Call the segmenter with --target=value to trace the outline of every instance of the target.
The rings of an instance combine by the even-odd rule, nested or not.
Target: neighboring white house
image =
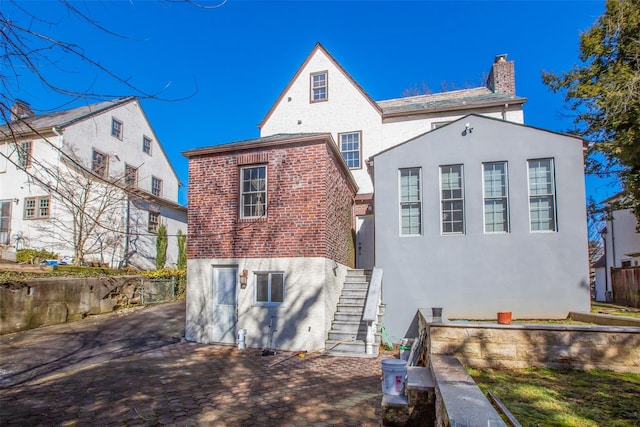
[[[383,300],[386,305],[384,323],[394,343],[406,336],[416,336],[416,312],[419,308],[442,307],[444,317],[466,319],[496,319],[496,312],[509,311],[518,319],[566,318],[569,311],[590,311],[590,294],[582,139],[479,115],[469,115],[374,156],[374,171],[376,215],[376,266],[384,270]]]
[[[506,55],[498,55],[491,67],[486,86],[482,87],[379,101],[374,101],[319,42],[311,52],[285,88],[259,125],[262,137],[278,134],[312,132],[327,132],[332,134],[359,187],[359,192],[356,201],[357,256],[356,263],[359,268],[371,269],[374,261],[373,238],[373,185],[366,163],[368,158],[388,148],[470,113],[475,113],[519,123],[524,122],[522,106],[526,99],[515,95],[515,82],[514,63],[506,60]]]
[[[156,245],[156,232],[159,224],[166,224],[168,236],[167,266],[175,265],[177,258],[176,234],[180,231],[187,234],[187,209],[178,203],[179,180],[136,97],[128,97],[47,114],[35,115],[28,104],[18,100],[12,108],[12,121],[0,127],[0,245],[16,248],[46,249],[62,257],[78,255],[74,248],[83,246],[83,260],[105,263],[114,267],[126,265],[142,269],[155,269]],[[74,244],[84,235],[88,236],[83,245]]]
[[[602,202],[607,213],[606,223],[601,233],[604,250],[604,255],[594,266],[596,274],[595,297],[596,301],[612,301],[612,287],[611,268],[632,267],[640,265],[640,234],[637,229],[637,219],[630,208],[618,208],[617,205],[624,204],[624,193],[619,193]]]

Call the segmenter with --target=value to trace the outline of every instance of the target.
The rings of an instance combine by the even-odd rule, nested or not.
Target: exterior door
[[[0,202],[0,244],[5,245],[9,245],[10,241],[10,234],[11,212],[11,200],[4,200]]]
[[[229,343],[235,343],[236,339],[237,313],[237,286],[238,270],[236,266],[213,266],[213,281],[212,286],[213,304],[212,317],[210,325],[210,338],[212,342]]]
[[[375,259],[374,256],[374,215],[366,215],[364,216],[358,216],[356,222],[356,267],[360,269],[371,270],[374,266]]]

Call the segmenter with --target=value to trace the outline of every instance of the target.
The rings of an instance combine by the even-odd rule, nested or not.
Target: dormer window
[[[311,74],[311,92],[310,94],[311,102],[317,102],[326,101],[328,98],[328,74],[327,70],[322,72],[314,73]]]
[[[114,118],[112,118],[112,124],[111,135],[121,140],[123,139],[122,137],[123,131],[123,126],[122,122]]]

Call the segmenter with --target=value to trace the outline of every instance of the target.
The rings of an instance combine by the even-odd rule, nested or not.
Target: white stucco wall
[[[512,311],[514,318],[565,318],[570,311],[588,311],[590,302],[588,271],[587,234],[582,143],[577,139],[506,122],[475,116],[470,116],[408,142],[375,157],[376,213],[376,266],[384,269],[383,288],[383,301],[386,305],[384,324],[395,342],[411,332],[417,308],[442,307],[444,317],[470,319],[495,319],[497,311]],[[527,159],[554,157],[558,232],[530,232],[529,216]],[[510,233],[485,234],[483,214],[483,185],[482,162],[508,161],[510,224]],[[459,235],[441,235],[439,166],[452,164],[464,164],[465,220],[466,233]],[[422,235],[413,237],[399,236],[398,168],[422,167]],[[474,132],[463,137],[465,122],[470,122]]]
[[[215,343],[210,328],[216,328],[213,288],[213,266],[237,266],[239,275],[245,268],[249,273],[246,289],[237,288],[238,312],[237,329],[247,329],[246,343],[249,348],[267,348],[269,344],[269,325],[272,320],[273,330],[272,348],[295,351],[305,350],[310,351],[323,347],[329,331],[347,269],[343,264],[339,266],[334,274],[333,261],[323,258],[284,258],[256,259],[240,258],[238,259],[189,259],[187,270],[186,339],[206,343]],[[285,282],[285,302],[276,308],[256,305],[255,271],[262,272],[284,272]]]
[[[612,220],[608,220],[606,224],[607,233],[603,235],[603,242],[605,247],[606,261],[606,273],[610,291],[611,289],[611,273],[610,268],[615,267],[621,267],[623,261],[630,261],[632,267],[640,264],[640,255],[632,256],[640,253],[640,234],[636,230],[637,221],[631,209],[621,209],[612,212]],[[597,278],[597,287],[604,289],[606,283],[603,277]]]

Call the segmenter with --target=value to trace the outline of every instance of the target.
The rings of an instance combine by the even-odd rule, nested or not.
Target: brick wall
[[[349,265],[353,265],[352,203],[354,191],[349,188],[347,176],[337,165],[324,139],[319,140],[252,148],[243,150],[191,156],[189,163],[189,221],[188,258],[328,257]],[[259,219],[239,219],[239,192],[240,166],[267,164],[267,215]]]
[[[513,61],[506,61],[506,55],[499,55],[496,59],[491,69],[488,83],[490,88],[495,92],[512,95],[515,95],[515,67]]]

